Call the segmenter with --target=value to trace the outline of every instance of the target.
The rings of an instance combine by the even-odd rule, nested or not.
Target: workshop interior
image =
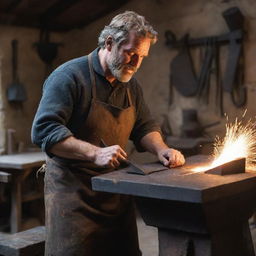
[[[143,256],[256,256],[256,108],[254,104],[256,89],[256,0],[112,0],[107,1],[63,0],[1,0],[0,5],[0,256],[36,256],[45,255],[45,228],[44,175],[43,171],[47,154],[31,142],[31,128],[44,88],[43,83],[55,69],[68,60],[87,55],[97,47],[99,34],[104,27],[116,15],[127,10],[136,12],[145,17],[158,33],[158,40],[150,49],[135,77],[141,85],[145,101],[152,116],[161,128],[161,133],[166,145],[180,151],[186,159],[185,165],[173,168],[164,167],[153,154],[139,151],[131,140],[126,147],[128,160],[117,170],[92,177],[91,184],[94,191],[130,195],[135,199],[139,246]]]

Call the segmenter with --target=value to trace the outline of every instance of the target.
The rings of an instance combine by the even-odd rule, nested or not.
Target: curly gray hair
[[[158,34],[144,17],[132,11],[126,11],[123,13],[119,14],[112,19],[109,25],[105,26],[105,27],[101,32],[98,39],[98,43],[99,47],[104,48],[105,48],[105,42],[108,36],[111,36],[115,42],[119,45],[124,42],[128,40],[130,30],[131,31],[135,31],[136,33],[139,37],[143,37],[150,38],[151,40],[151,44],[154,44],[157,40],[157,34]]]

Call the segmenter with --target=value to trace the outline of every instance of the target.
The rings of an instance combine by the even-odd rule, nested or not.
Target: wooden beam
[[[124,4],[130,0],[110,0],[107,2],[103,0],[96,0],[88,6],[88,2],[79,1],[76,5],[70,6],[70,9],[63,10],[62,12],[55,16],[48,22],[48,26],[50,30],[63,31],[76,28],[80,28],[91,23],[96,20],[119,8]],[[77,14],[78,15],[74,15],[74,13]]]
[[[20,4],[22,0],[13,0],[9,1],[9,4],[4,8],[4,12],[6,13],[10,13],[11,12]]]
[[[42,24],[42,25],[51,23],[51,21],[52,19],[60,14],[71,7],[73,5],[80,1],[78,0],[60,0],[54,4],[44,12],[40,19]]]

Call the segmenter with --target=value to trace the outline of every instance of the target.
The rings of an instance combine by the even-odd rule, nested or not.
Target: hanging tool
[[[18,40],[12,40],[11,44],[12,46],[12,82],[9,86],[7,90],[7,98],[9,102],[20,103],[26,100],[27,98],[27,96],[25,88],[23,84],[21,83],[20,82],[18,75],[17,67],[18,65]]]
[[[237,7],[233,7],[228,9],[222,13],[225,20],[231,32],[230,38],[229,51],[227,66],[223,83],[223,89],[231,94],[231,98],[233,103],[236,107],[241,107],[246,104],[247,96],[247,91],[244,85],[244,78],[243,73],[244,67],[243,44],[243,38],[244,30],[243,32],[244,22],[244,17],[239,8]],[[238,39],[237,34],[241,35]]]
[[[242,46],[241,42],[236,40],[236,37],[235,39],[231,33],[231,35],[229,47],[229,53],[228,57],[227,66],[225,73],[225,75],[223,81],[223,87],[224,91],[231,93],[234,87],[234,85],[237,69],[239,60],[241,53]]]
[[[231,99],[234,105],[239,108],[244,106],[246,104],[247,100],[247,90],[244,84],[244,57],[243,48],[241,51],[240,58],[238,64],[237,70],[235,78],[235,82],[234,87],[231,93]]]
[[[45,74],[46,78],[52,70],[52,68],[53,60],[57,57],[58,51],[58,47],[62,45],[61,43],[50,42],[50,33],[48,30],[42,29],[40,31],[40,35],[39,42],[34,43],[33,46],[36,47],[37,52],[41,60],[46,64],[46,69]]]
[[[210,78],[212,66],[214,49],[214,45],[215,39],[213,38],[207,38],[206,41],[206,48],[205,55],[200,72],[199,78],[198,81],[198,94],[199,98],[204,99],[207,104],[208,104],[209,98]]]
[[[188,97],[195,96],[197,92],[197,80],[194,69],[189,50],[187,45],[188,35],[189,34],[185,35],[181,41],[183,42],[183,46],[181,47],[180,51],[176,57],[172,60],[171,65],[171,82],[178,92],[179,92],[184,96]]]

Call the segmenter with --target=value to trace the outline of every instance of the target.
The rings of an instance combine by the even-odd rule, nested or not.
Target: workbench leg
[[[16,178],[18,179],[15,179],[12,185],[11,198],[11,217],[10,219],[11,233],[15,233],[20,231],[21,229],[21,213],[22,209],[21,202],[21,186],[20,177]]]
[[[255,256],[254,249],[248,223],[237,223],[237,225],[233,227],[227,228],[215,233],[209,234],[199,234],[160,228],[158,229],[159,247],[159,256]]]
[[[240,256],[244,255],[249,256],[255,256],[254,248],[251,234],[248,221],[244,221],[246,222],[238,223],[240,222],[235,223],[232,227],[221,230],[217,233],[213,233],[211,237],[214,252],[214,256],[216,255],[233,256]]]
[[[159,256],[212,256],[211,251],[211,244],[210,240],[207,236],[192,234],[180,231],[171,230],[165,229],[158,229],[159,247]]]

